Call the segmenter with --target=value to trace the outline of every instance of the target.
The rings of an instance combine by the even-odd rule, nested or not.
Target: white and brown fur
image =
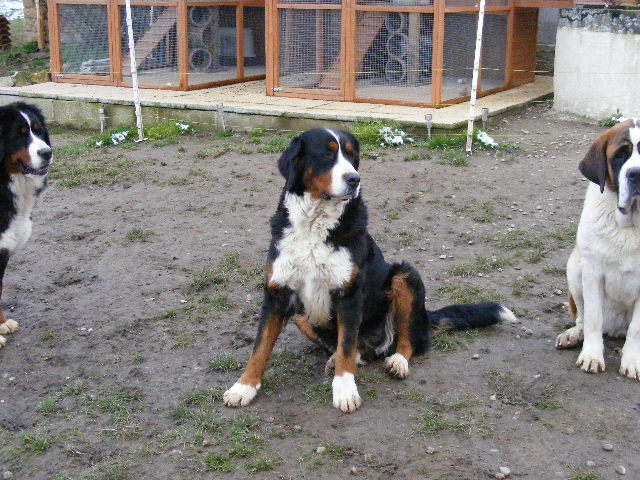
[[[48,169],[52,159],[52,150],[43,115],[37,107],[21,103],[14,103],[0,108],[0,283],[0,298],[2,294],[2,283],[8,261],[11,255],[24,245],[30,237],[32,226],[31,213],[37,198],[46,186]],[[6,342],[4,335],[15,332],[19,324],[14,320],[6,318],[0,309],[0,349]]]
[[[267,280],[255,344],[244,373],[224,395],[224,403],[232,408],[248,405],[256,395],[277,337],[288,320],[292,320],[305,336],[332,354],[327,363],[327,370],[333,373],[333,405],[341,411],[352,412],[362,405],[355,381],[356,365],[366,359],[385,358],[386,369],[397,378],[405,378],[409,373],[409,360],[428,349],[431,328],[446,329],[480,327],[515,318],[509,310],[499,304],[457,305],[430,312],[424,308],[425,292],[419,273],[407,263],[388,264],[367,230],[367,211],[360,194],[359,147],[358,140],[347,132],[321,128],[308,131],[293,140],[277,164],[286,182],[276,211],[271,220],[272,238],[267,259]]]
[[[555,348],[571,348],[583,343],[576,365],[589,374],[605,371],[603,334],[613,337],[626,337],[619,369],[621,375],[640,381],[640,119],[632,119],[617,125],[597,138],[579,165],[580,171],[590,180],[577,232],[576,245],[567,263],[567,276],[569,291],[569,310],[577,325],[558,335]]]

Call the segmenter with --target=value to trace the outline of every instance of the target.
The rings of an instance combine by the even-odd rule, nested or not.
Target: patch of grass
[[[95,401],[91,401],[85,398],[85,405],[90,406],[94,406],[101,413],[109,414],[113,423],[120,425],[128,421],[135,413],[139,411],[142,398],[142,393],[136,390],[124,387],[106,392],[100,395]]]
[[[557,389],[556,385],[551,384],[544,387],[541,393],[539,394],[537,399],[533,403],[536,408],[540,410],[553,410],[558,409],[560,405],[559,401],[555,398],[557,393]]]
[[[215,298],[212,303],[215,310],[218,311],[224,311],[229,309],[231,305],[231,303],[227,296],[222,295]]]
[[[498,241],[498,247],[509,250],[524,249],[534,249],[539,250],[545,247],[544,242],[533,233],[522,230],[515,230],[508,232],[501,236]]]
[[[185,348],[193,345],[197,342],[197,337],[203,335],[203,333],[198,331],[194,332],[186,332],[182,333],[176,337],[176,340],[171,347],[171,349],[176,349]]]
[[[545,265],[542,269],[543,272],[548,274],[555,275],[559,275],[561,276],[566,275],[566,268],[565,266]]]
[[[331,398],[332,393],[332,389],[331,384],[327,381],[319,384],[312,384],[305,388],[303,394],[307,400],[319,404],[324,404],[328,402]]]
[[[282,153],[289,146],[290,140],[286,138],[276,137],[269,139],[265,142],[258,145],[257,150],[258,153]]]
[[[208,470],[228,473],[233,471],[234,467],[229,458],[223,455],[214,453],[210,453],[205,456],[204,461],[205,465]]]
[[[481,274],[487,273],[493,270],[497,270],[503,268],[507,265],[509,265],[509,260],[502,257],[496,257],[490,258],[482,256],[477,256],[473,262],[460,264],[453,267],[446,272],[447,274],[458,277],[475,277]]]
[[[189,125],[187,129],[179,127],[179,122],[168,122],[145,127],[144,133],[145,137],[151,140],[158,140],[174,138],[190,133],[194,133],[194,129]],[[180,125],[186,125],[185,123]]]
[[[125,480],[129,478],[128,471],[129,467],[128,464],[122,461],[116,461],[112,462],[104,462],[91,468],[90,472],[81,476],[78,480]]]
[[[221,389],[215,388],[210,389],[199,390],[183,394],[182,399],[182,404],[189,406],[197,406],[222,400],[223,393]]]
[[[432,154],[425,152],[415,152],[405,156],[403,160],[406,162],[418,161],[423,160],[428,160],[432,158]]]
[[[266,129],[258,127],[259,128],[255,128],[249,132],[249,137],[252,139],[258,139],[263,137],[267,135],[268,131]]]
[[[601,477],[595,472],[591,471],[589,472],[578,472],[574,473],[570,478],[569,476],[569,480],[599,480]]]
[[[57,395],[49,395],[44,397],[40,403],[38,407],[38,413],[49,414],[57,412],[60,408],[60,403],[59,405],[60,397]]]
[[[221,372],[226,373],[233,371],[239,370],[243,368],[244,364],[236,359],[232,356],[228,354],[222,354],[209,362],[209,369],[213,371]]]
[[[623,117],[623,116],[620,112],[616,112],[616,113],[612,115],[601,120],[600,119],[599,125],[603,127],[612,127],[618,124],[619,123],[619,119]]]
[[[499,218],[503,218],[503,216],[496,213],[494,204],[490,202],[480,202],[475,199],[473,199],[458,207],[453,211],[458,215],[462,215],[470,217],[473,220],[479,223],[489,223]]]
[[[147,242],[153,233],[152,231],[147,231],[142,229],[137,226],[129,231],[125,235],[125,239],[123,242],[124,246],[135,242]]]
[[[368,122],[358,121],[351,124],[350,132],[359,140],[361,147],[379,147],[382,140],[381,139],[380,130],[384,127],[389,127],[393,130],[401,128],[399,124],[379,121],[370,121]]]
[[[411,245],[420,239],[420,234],[415,231],[400,231],[395,234],[398,238],[398,242],[402,247],[407,247]]]
[[[23,447],[27,450],[37,454],[41,454],[50,448],[53,444],[53,440],[39,433],[28,433],[20,436],[21,443]]]
[[[470,330],[452,331],[436,334],[432,339],[432,344],[434,348],[441,351],[445,351],[453,349],[457,345],[474,338],[479,335],[479,329],[468,329]]]
[[[49,331],[48,331],[41,333],[40,339],[43,341],[48,341],[54,338],[54,336],[53,332]]]
[[[246,468],[249,473],[254,474],[261,472],[268,471],[272,470],[281,465],[283,461],[282,457],[277,457],[271,458],[265,457],[261,457],[254,460],[251,460],[246,463]]]
[[[518,277],[514,282],[512,286],[512,294],[517,297],[522,296],[526,292],[530,290],[534,285],[538,283],[538,280],[534,277],[529,275],[525,275],[527,276]]]
[[[425,400],[425,394],[419,388],[415,387],[411,387],[402,391],[398,394],[401,399],[405,401],[412,402],[419,402]]]
[[[263,270],[263,266],[246,266],[239,260],[240,256],[236,251],[225,255],[216,267],[210,266],[205,267],[200,273],[192,282],[189,288],[190,292],[199,292],[210,286],[218,286],[226,284],[232,278],[242,285],[246,284],[250,280],[262,274]],[[221,301],[222,295],[218,299],[218,305],[217,309],[222,310],[226,303]]]
[[[455,166],[466,166],[468,163],[468,159],[465,151],[457,149],[449,148],[442,150],[440,164],[450,165]]]
[[[423,146],[429,149],[442,150],[450,149],[456,147],[461,147],[465,145],[466,141],[466,133],[462,132],[461,133],[453,134],[433,135],[431,139],[423,143]]]
[[[337,460],[341,460],[345,458],[351,450],[348,446],[342,445],[330,442],[330,443],[325,444],[326,454],[333,458]]]
[[[134,354],[132,357],[132,364],[137,365],[143,364],[144,358],[142,355],[138,354]]]
[[[498,303],[502,302],[502,297],[496,292],[485,290],[477,286],[451,285],[447,285],[436,288],[433,293],[436,298],[446,298],[457,304],[471,303],[494,302]]]
[[[435,434],[441,431],[449,431],[453,433],[458,433],[464,430],[467,426],[463,423],[448,420],[439,412],[432,408],[426,408],[421,411],[421,415],[418,419],[418,423],[415,432],[426,436]]]
[[[156,141],[151,145],[155,148],[161,148],[170,145],[178,143],[178,140],[174,138],[166,138],[159,140]]]

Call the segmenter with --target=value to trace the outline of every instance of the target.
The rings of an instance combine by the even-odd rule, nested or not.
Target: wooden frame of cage
[[[468,96],[442,100],[444,57],[445,13],[478,13],[479,6],[447,6],[447,0],[434,0],[430,6],[389,5],[374,5],[358,4],[357,0],[344,0],[337,4],[315,3],[282,3],[278,0],[266,0],[266,14],[267,50],[270,55],[267,59],[266,93],[273,96],[383,104],[417,106],[438,108],[468,100]],[[373,98],[358,98],[356,90],[356,76],[358,68],[356,59],[357,17],[359,12],[423,13],[433,15],[432,65],[431,102],[392,100]],[[280,51],[279,12],[294,10],[336,10],[341,12],[340,84],[338,89],[288,87],[284,88],[280,85]],[[484,96],[534,81],[535,75],[538,9],[545,7],[561,8],[573,6],[573,0],[505,0],[505,5],[499,6],[488,5],[485,9],[485,14],[499,14],[507,16],[504,86],[483,90],[481,81],[477,96]]]
[[[264,0],[222,0],[218,1],[158,0],[131,0],[132,7],[141,6],[171,7],[177,9],[177,69],[178,85],[170,86],[140,83],[140,88],[149,88],[186,91],[264,79],[266,74],[245,76],[244,8],[264,6]],[[125,0],[49,0],[48,8],[50,47],[51,77],[54,82],[59,82],[117,86],[131,86],[131,82],[123,80],[122,63],[122,54],[120,8],[125,5]],[[188,41],[189,35],[187,15],[189,7],[208,7],[211,6],[236,7],[236,74],[235,78],[189,85],[189,68],[188,64],[189,46]],[[107,24],[110,66],[109,75],[96,75],[72,73],[64,73],[62,66],[62,41],[60,33],[59,5],[101,5],[107,7]]]

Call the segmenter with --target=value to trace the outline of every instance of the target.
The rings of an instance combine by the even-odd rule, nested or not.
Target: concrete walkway
[[[425,125],[425,114],[432,113],[435,129],[449,129],[458,128],[466,124],[469,108],[468,102],[439,109],[330,101],[266,96],[264,80],[187,92],[178,91],[145,89],[139,90],[146,124],[169,120],[178,120],[220,128],[223,120],[227,128],[248,129],[258,127],[300,130],[325,124],[345,124],[359,120],[384,120],[409,125]],[[103,108],[107,116],[107,127],[134,123],[132,93],[130,88],[59,83],[45,83],[28,86],[0,88],[0,105],[19,100],[40,105],[49,121],[61,125],[99,127],[98,109]],[[538,76],[533,83],[478,99],[476,109],[478,118],[482,107],[488,107],[493,116],[553,95],[553,77]],[[216,108],[222,104],[222,119]]]

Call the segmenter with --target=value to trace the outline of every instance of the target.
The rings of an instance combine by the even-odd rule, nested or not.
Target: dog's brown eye
[[[39,123],[38,125],[37,123],[33,125],[33,130],[36,132],[38,132],[40,129]]]
[[[24,126],[22,128],[21,126],[20,132],[23,134],[27,134],[29,131],[28,127]]]

